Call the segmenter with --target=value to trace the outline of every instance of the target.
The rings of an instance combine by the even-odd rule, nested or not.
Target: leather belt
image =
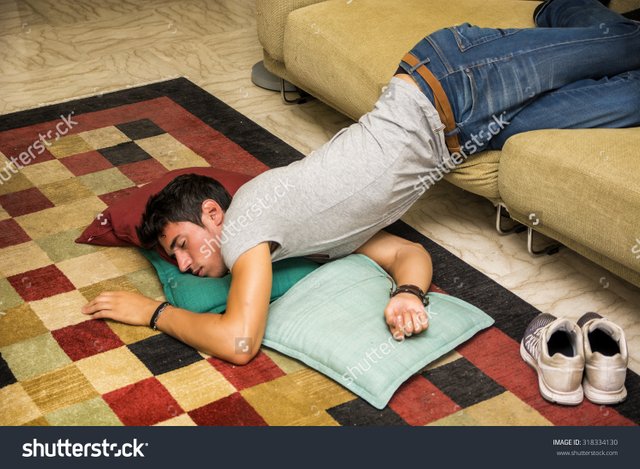
[[[414,69],[426,82],[430,88],[433,94],[435,103],[435,107],[445,127],[445,140],[447,147],[451,153],[460,152],[461,148],[458,135],[450,133],[456,129],[455,118],[450,103],[446,94],[439,81],[424,64],[417,65],[421,62],[410,52],[404,56],[402,60]]]

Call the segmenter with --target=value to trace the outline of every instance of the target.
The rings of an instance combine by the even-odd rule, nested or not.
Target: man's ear
[[[224,212],[219,204],[215,200],[211,199],[207,199],[202,202],[202,211],[203,221],[208,221],[212,222],[216,225],[222,225],[224,218]]]

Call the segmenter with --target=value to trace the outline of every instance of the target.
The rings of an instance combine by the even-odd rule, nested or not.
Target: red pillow
[[[195,167],[171,171],[154,181],[136,189],[130,194],[117,200],[97,216],[94,220],[75,241],[81,243],[108,246],[141,246],[135,227],[140,224],[147,202],[151,196],[155,195],[179,175],[193,173],[214,178],[233,196],[240,186],[253,178],[253,176],[207,167]],[[168,258],[162,249],[157,250],[167,259],[176,264],[173,259]]]

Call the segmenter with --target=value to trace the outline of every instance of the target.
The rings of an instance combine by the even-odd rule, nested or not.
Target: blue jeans
[[[536,17],[537,28],[515,29],[496,29],[475,27],[468,23],[440,30],[424,38],[411,51],[439,80],[451,104],[457,128],[450,133],[457,134],[465,153],[470,154],[487,149],[501,149],[509,136],[529,130],[555,128],[630,127],[640,125],[640,24],[609,10],[596,0],[550,0]],[[412,75],[428,98],[433,101],[431,90],[415,69],[402,61],[401,67]]]

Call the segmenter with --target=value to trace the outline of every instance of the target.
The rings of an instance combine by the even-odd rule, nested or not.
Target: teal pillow
[[[428,364],[451,350],[494,322],[492,318],[474,306],[451,296],[429,292],[430,302],[428,309],[430,321],[427,331],[399,342],[393,339],[386,325],[383,312],[388,302],[392,279],[383,269],[365,255],[353,254],[323,265],[297,283],[283,296],[271,304],[263,344],[299,360],[336,381],[377,408],[384,408],[398,387],[410,377]]]
[[[140,249],[142,253],[153,265],[163,286],[163,290],[167,301],[176,306],[198,313],[207,312],[219,313],[225,311],[227,299],[231,282],[231,274],[221,278],[198,277],[188,273],[181,273],[178,267],[166,261],[155,251]],[[271,297],[271,301],[280,297],[297,282],[317,268],[319,264],[305,258],[289,258],[274,263]]]

